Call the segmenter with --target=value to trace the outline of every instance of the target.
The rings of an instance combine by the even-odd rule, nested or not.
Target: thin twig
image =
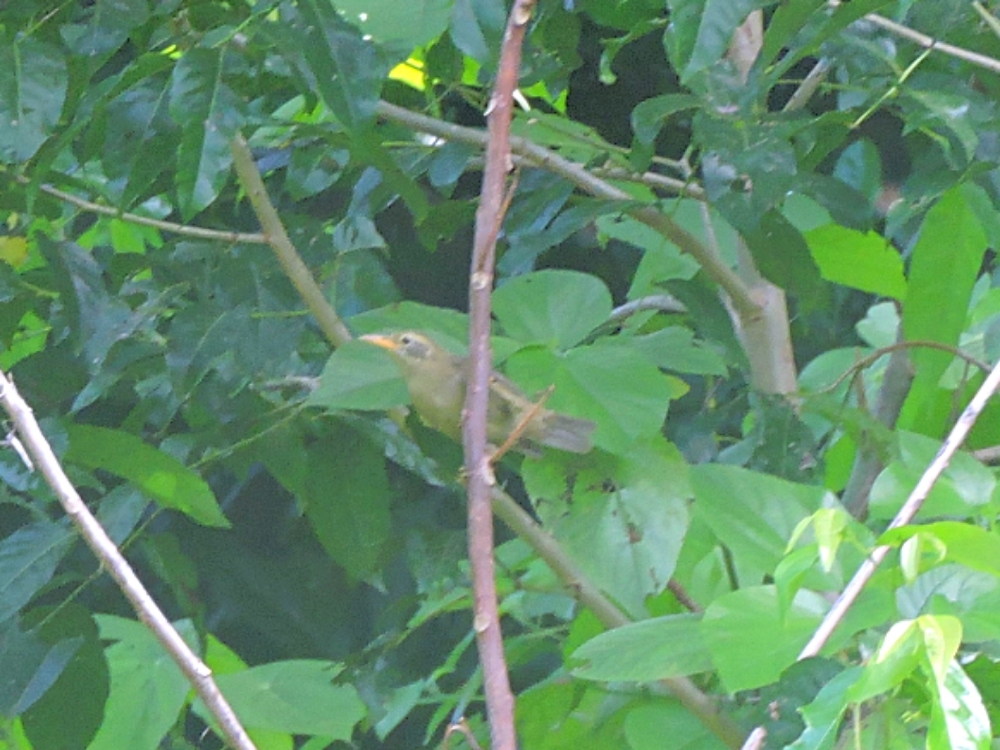
[[[254,750],[254,745],[215,682],[210,669],[191,649],[168,620],[109,536],[84,503],[66,475],[39,426],[30,408],[4,373],[0,371],[0,401],[10,417],[33,460],[58,498],[63,508],[87,544],[132,605],[138,617],[153,633],[190,682],[217,722],[229,745],[240,750]]]
[[[42,192],[86,211],[114,218],[132,224],[151,227],[183,236],[230,243],[267,244],[267,237],[261,233],[246,233],[217,230],[180,224],[156,219],[129,212],[124,212],[114,207],[96,203],[79,197],[43,183],[39,188]],[[26,185],[31,183],[27,177],[19,176],[18,181]]]

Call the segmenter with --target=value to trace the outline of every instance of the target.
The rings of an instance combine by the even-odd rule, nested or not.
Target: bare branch
[[[211,670],[191,649],[175,629],[150,595],[117,547],[84,503],[63,470],[29,407],[8,377],[0,371],[0,402],[9,415],[27,450],[58,498],[62,506],[84,540],[130,602],[139,618],[153,633],[182,671],[217,721],[229,745],[240,750],[254,750],[254,745],[213,679]]]
[[[487,112],[488,134],[480,202],[477,212],[469,285],[470,314],[468,374],[462,431],[468,502],[468,543],[474,595],[473,623],[483,672],[483,682],[493,750],[517,750],[514,720],[514,701],[505,660],[495,580],[492,495],[495,484],[487,443],[487,415],[492,362],[490,347],[491,296],[494,278],[496,241],[507,202],[506,175],[513,167],[510,146],[510,127],[524,35],[534,7],[534,0],[514,0],[503,39],[496,81]]]
[[[283,269],[316,319],[326,338],[335,346],[341,345],[353,337],[328,301],[306,265],[296,251],[273,204],[268,195],[262,178],[245,139],[238,134],[230,143],[234,161],[234,167],[262,227],[267,240]]]

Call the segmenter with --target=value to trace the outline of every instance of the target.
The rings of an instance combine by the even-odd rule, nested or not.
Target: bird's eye
[[[413,337],[408,334],[403,334],[400,338],[400,343],[405,346],[410,345],[413,341]]]

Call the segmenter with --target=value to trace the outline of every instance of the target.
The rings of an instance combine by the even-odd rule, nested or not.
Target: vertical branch
[[[4,373],[0,371],[0,403],[7,412],[27,450],[83,539],[132,605],[138,617],[152,632],[192,685],[218,723],[221,731],[230,747],[240,750],[254,750],[254,745],[213,679],[211,670],[192,650],[182,638],[150,595],[125,558],[87,507],[66,475],[39,426],[30,408]]]
[[[510,128],[514,92],[517,84],[523,39],[535,0],[514,0],[503,40],[497,78],[488,109],[488,139],[480,202],[477,211],[469,290],[470,304],[469,367],[463,426],[463,440],[468,499],[468,541],[474,593],[474,627],[484,678],[484,689],[493,750],[516,750],[514,703],[504,655],[494,576],[492,491],[495,483],[486,444],[489,381],[492,367],[490,345],[491,292],[494,276],[496,239],[502,220],[506,179],[512,163],[510,152]]]

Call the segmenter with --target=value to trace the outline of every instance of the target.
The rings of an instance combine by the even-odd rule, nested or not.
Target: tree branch
[[[267,237],[261,233],[246,233],[226,231],[190,226],[156,219],[132,213],[122,211],[114,207],[96,203],[79,197],[46,184],[41,184],[38,189],[42,192],[89,212],[114,218],[133,224],[151,227],[183,236],[199,239],[219,241],[230,243],[267,244]],[[17,179],[21,184],[30,185],[31,181],[26,177],[20,175]]]
[[[474,615],[473,625],[477,642],[493,750],[517,750],[514,717],[514,701],[505,660],[495,579],[492,495],[496,482],[487,448],[487,420],[492,361],[490,348],[491,298],[494,276],[496,243],[506,204],[506,176],[512,167],[509,138],[514,95],[517,85],[523,40],[534,6],[534,0],[514,0],[502,42],[497,78],[487,111],[488,136],[479,206],[477,210],[469,286],[470,325],[467,383],[462,432],[468,500],[468,544],[473,583]]]
[[[184,674],[215,719],[230,746],[239,750],[256,750],[254,745],[213,679],[211,670],[191,649],[175,629],[145,588],[122,554],[84,503],[63,470],[29,407],[18,392],[12,381],[0,370],[0,402],[9,415],[29,454],[59,500],[63,508],[87,544],[132,605],[138,617],[152,632]]]
[[[246,141],[241,135],[236,135],[230,143],[234,161],[234,168],[263,229],[266,240],[274,252],[280,264],[313,315],[327,339],[335,346],[341,346],[353,337],[328,301],[306,265],[296,251],[266,190],[262,178]]]

